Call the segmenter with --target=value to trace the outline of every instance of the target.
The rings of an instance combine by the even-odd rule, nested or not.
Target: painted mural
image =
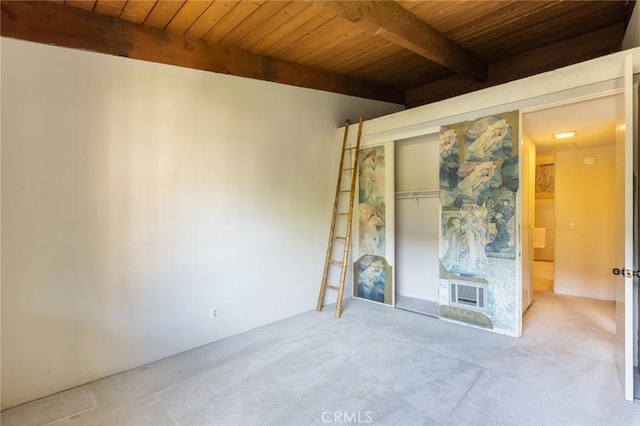
[[[384,204],[385,188],[385,164],[384,145],[372,148],[364,149],[360,150],[359,159],[359,204],[377,205]]]
[[[482,309],[475,309],[473,316],[464,314],[466,308],[448,306],[448,298],[441,299],[441,315],[462,321],[466,318],[474,318],[473,324],[491,324],[486,328],[497,328],[513,331],[516,325],[516,285],[515,278],[516,262],[516,197],[519,185],[518,170],[518,112],[514,111],[442,127],[440,133],[440,174],[441,230],[440,237],[441,289],[447,293],[449,279],[473,281],[487,283],[487,306]]]
[[[358,297],[382,303],[391,303],[390,298],[391,269],[384,257],[375,255],[363,255],[355,264],[357,293]]]
[[[536,165],[535,184],[535,198],[554,198],[555,171],[555,167],[554,163],[545,163]]]
[[[359,253],[361,257],[356,263],[354,289],[354,294],[359,297],[384,303],[391,303],[391,274],[386,272],[389,268],[388,264],[384,258],[386,243],[385,194],[385,146],[379,146],[360,150],[358,169],[359,182],[358,195],[359,203],[358,207],[359,221]]]

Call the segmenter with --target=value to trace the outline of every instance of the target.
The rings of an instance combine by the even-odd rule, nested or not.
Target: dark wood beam
[[[308,67],[266,56],[258,55],[240,49],[206,45],[204,41],[190,39],[160,30],[75,8],[49,2],[17,1],[2,1],[0,34],[5,37],[86,50],[136,59],[245,77],[395,103],[404,103],[404,93],[399,89],[314,68]]]
[[[624,34],[624,24],[620,23],[530,51],[489,64],[489,81],[482,83],[457,75],[434,81],[406,91],[406,106],[410,108],[434,102],[489,87],[559,68],[618,51]]]
[[[485,81],[487,77],[487,65],[481,60],[465,50],[437,30],[397,3],[390,1],[337,1],[327,2],[343,18],[352,22],[367,25],[380,36],[459,74],[478,81]]]

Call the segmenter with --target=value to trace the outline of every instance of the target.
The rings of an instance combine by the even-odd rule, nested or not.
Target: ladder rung
[[[349,192],[348,193],[353,192],[350,190],[340,190],[341,193],[345,193]]]
[[[339,287],[337,286],[326,284],[325,287],[328,288],[335,290],[339,290]]]
[[[334,236],[335,239],[346,240],[346,237],[340,236]]]
[[[336,214],[340,216],[344,216],[348,215],[348,212],[339,212],[341,213],[338,213]]]
[[[348,147],[344,150],[352,150],[356,149],[355,145],[354,147]]]
[[[328,262],[332,264],[335,264],[342,265],[343,262],[342,261],[334,260],[329,260]]]
[[[342,171],[346,171],[353,170],[353,168],[346,168],[342,169]]]

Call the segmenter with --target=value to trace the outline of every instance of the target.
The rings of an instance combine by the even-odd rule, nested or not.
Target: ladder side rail
[[[353,161],[351,180],[349,206],[348,210],[346,236],[342,262],[342,267],[335,313],[335,318],[340,318],[342,310],[342,306],[348,259],[349,255],[351,238],[354,203],[355,195],[359,156],[359,149],[361,140],[363,121],[363,117],[360,117],[356,145],[353,155],[352,163]]]
[[[344,163],[350,120],[345,120],[345,129],[343,139],[339,170],[336,188],[336,192],[333,209],[330,230],[329,239],[322,277],[320,292],[317,305],[317,311],[321,311],[323,306],[327,280],[331,254],[332,250],[335,231],[335,226],[340,195]]]

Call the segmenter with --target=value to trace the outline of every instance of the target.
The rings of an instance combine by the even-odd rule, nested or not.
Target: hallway
[[[313,311],[31,403],[2,412],[3,426],[60,425],[292,425],[359,422],[375,424],[520,425],[640,425],[640,404],[624,401],[615,366],[613,348],[615,325],[613,303],[539,292],[525,317],[523,338],[514,339],[359,300],[347,299],[342,319],[336,320],[330,307],[320,314]]]

